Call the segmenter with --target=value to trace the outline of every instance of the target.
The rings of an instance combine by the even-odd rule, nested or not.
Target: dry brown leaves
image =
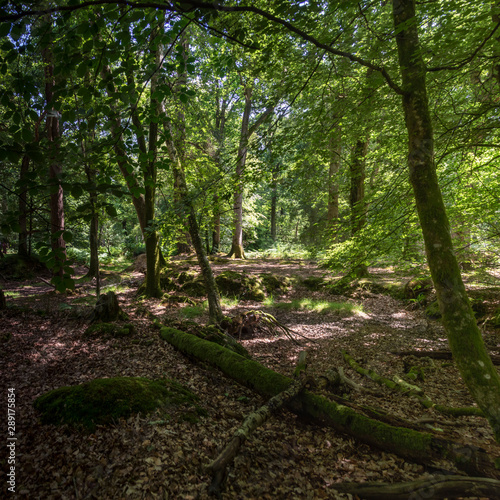
[[[10,304],[27,306],[27,310],[9,309],[0,315],[0,333],[11,332],[12,338],[1,346],[0,369],[5,395],[7,387],[16,387],[17,481],[16,491],[19,498],[70,499],[204,499],[210,479],[203,471],[246,416],[264,403],[260,397],[214,370],[187,359],[161,340],[144,311],[149,310],[164,319],[177,316],[178,311],[153,300],[137,305],[133,287],[120,293],[120,300],[137,328],[137,333],[129,339],[87,340],[81,336],[88,325],[82,309],[62,307],[76,299],[47,294],[48,288],[35,287],[37,296],[28,295],[8,300]],[[223,499],[295,499],[348,498],[334,492],[335,483],[347,481],[397,481],[412,480],[427,474],[422,467],[337,434],[331,430],[309,424],[284,411],[264,425],[242,449],[230,471]],[[335,366],[345,366],[340,353],[341,348],[386,376],[402,373],[403,361],[387,352],[398,349],[446,347],[446,340],[438,323],[426,321],[420,311],[408,311],[403,304],[389,297],[367,293],[355,299],[363,304],[366,314],[346,317],[333,314],[271,311],[281,323],[315,341],[296,346],[284,337],[255,338],[242,343],[263,364],[284,374],[291,375],[300,349],[308,348],[310,354],[310,374],[318,375]],[[116,376],[168,377],[176,379],[199,395],[207,414],[194,424],[178,420],[175,413],[132,417],[109,428],[99,427],[91,434],[39,424],[32,405],[35,398],[48,390],[97,378]],[[429,396],[439,403],[454,406],[473,404],[454,367],[450,366],[435,371],[421,385]],[[352,394],[352,401],[385,409],[392,414],[416,421],[426,412],[416,403],[379,388],[380,397]],[[482,419],[464,418],[443,430],[447,436],[499,452],[488,427]],[[294,272],[308,275],[321,273],[310,264],[257,266],[261,272]],[[287,299],[322,294],[306,292],[299,287]],[[258,307],[255,303],[240,303],[231,314]],[[347,374],[359,383],[373,387],[372,383],[347,370]],[[5,290],[19,288],[19,284],[7,284]]]

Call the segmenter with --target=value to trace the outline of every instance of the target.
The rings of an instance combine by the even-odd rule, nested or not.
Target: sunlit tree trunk
[[[247,86],[244,90],[245,104],[242,119],[239,147],[238,149],[235,176],[236,174],[236,184],[234,193],[233,210],[233,222],[234,224],[232,242],[232,246],[228,256],[237,259],[244,258],[243,239],[243,175],[245,167],[248,146],[249,132],[249,123],[252,106],[252,88]]]
[[[54,66],[52,50],[50,43],[42,51],[42,56],[44,65],[45,77],[45,98],[47,106],[46,131],[46,135],[49,145],[50,152],[49,177],[51,186],[50,203],[50,210],[51,242],[56,264],[54,270],[54,274],[61,277],[65,274],[63,268],[66,257],[65,242],[61,232],[65,229],[64,196],[61,181],[62,167],[58,157],[60,135],[59,120],[60,114],[54,107],[54,95],[53,88],[55,84],[54,75]],[[50,18],[47,24],[51,23]]]
[[[351,234],[354,235],[363,228],[366,223],[365,181],[366,175],[366,171],[365,167],[366,161],[366,156],[368,148],[368,139],[364,138],[356,141],[350,165],[350,197],[351,219]]]
[[[449,224],[436,172],[434,157],[433,132],[429,110],[425,76],[426,72],[418,37],[418,23],[416,18],[414,0],[393,0],[393,14],[400,69],[403,85],[403,104],[409,144],[408,163],[409,171],[425,245],[427,260],[435,287],[444,326],[455,362],[471,394],[490,422],[497,441],[500,441],[500,378],[487,352],[468,299],[452,244]]]
[[[341,165],[342,134],[340,126],[336,126],[329,137],[328,149],[330,158],[329,164],[328,181],[328,200],[327,223],[327,228],[330,234],[334,233],[339,221],[339,192],[338,175]]]
[[[182,205],[183,212],[187,217],[188,229],[192,244],[195,250],[198,262],[205,285],[209,309],[209,322],[219,324],[223,317],[219,293],[212,270],[210,266],[200,233],[193,202],[189,195],[184,169],[186,141],[185,120],[184,109],[180,101],[177,101],[177,112],[175,130],[170,119],[163,122],[167,138],[166,144],[168,149],[174,181],[179,201]],[[183,56],[186,61],[188,57],[188,42],[185,32],[180,39],[183,46]],[[180,88],[185,84],[187,76],[184,72],[178,75],[178,87]]]

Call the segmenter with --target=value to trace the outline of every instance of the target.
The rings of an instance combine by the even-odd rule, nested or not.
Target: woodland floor
[[[137,328],[132,338],[101,340],[83,338],[93,300],[89,284],[70,296],[57,295],[38,278],[22,281],[0,280],[0,287],[6,292],[8,308],[0,314],[0,375],[5,396],[8,386],[16,389],[16,498],[37,499],[205,499],[210,478],[202,471],[247,415],[264,403],[264,399],[213,369],[184,357],[159,337],[151,322],[151,312],[165,324],[179,317],[182,307],[153,299],[138,302],[135,292],[144,275],[138,270],[119,273],[106,271],[103,286],[115,284],[121,305]],[[224,310],[230,316],[249,309],[263,309],[304,337],[299,347],[285,337],[258,336],[241,342],[257,360],[282,374],[291,375],[300,350],[309,350],[309,374],[319,375],[333,367],[342,366],[348,377],[377,391],[377,395],[350,393],[351,402],[376,407],[425,427],[423,417],[432,417],[444,436],[472,445],[483,446],[494,456],[500,456],[500,451],[485,420],[474,416],[454,419],[423,409],[416,401],[397,395],[352,372],[342,359],[341,348],[386,377],[404,373],[404,360],[389,351],[416,349],[446,349],[448,343],[438,320],[428,320],[420,307],[384,294],[375,294],[361,287],[347,298],[307,289],[296,279],[290,294],[276,299],[282,301],[305,297],[362,304],[363,312],[350,314],[276,310],[255,302],[242,302]],[[260,428],[237,456],[228,478],[223,499],[298,499],[349,498],[335,492],[335,483],[349,481],[401,482],[441,473],[439,467],[453,471],[451,464],[436,464],[435,471],[367,446],[329,429],[306,423],[285,410]],[[56,387],[78,384],[98,377],[139,376],[153,378],[174,378],[200,396],[200,404],[208,413],[194,424],[173,417],[166,423],[160,414],[134,417],[109,427],[98,427],[92,434],[40,424],[32,405],[36,397]],[[469,406],[474,404],[452,363],[437,361],[424,382],[417,382],[434,402],[450,406]],[[229,268],[257,273],[272,272],[294,277],[322,276],[325,272],[309,261],[262,260],[213,264],[215,274]],[[493,351],[500,349],[500,330],[484,327],[485,342]],[[405,280],[386,269],[370,269],[378,281]],[[500,294],[490,286],[489,307],[498,306]],[[2,490],[8,480],[2,471]],[[202,323],[207,320],[203,315],[195,320]]]

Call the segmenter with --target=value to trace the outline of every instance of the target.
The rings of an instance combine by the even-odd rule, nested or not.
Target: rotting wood
[[[500,472],[495,466],[491,457],[481,448],[437,437],[430,433],[416,431],[402,427],[392,426],[369,418],[344,405],[338,404],[305,389],[285,405],[289,410],[315,423],[333,428],[340,432],[354,437],[359,441],[398,455],[407,460],[430,466],[435,466],[444,459],[453,463],[458,469],[475,476],[500,478]],[[264,396],[273,396],[287,389],[291,383],[291,379],[275,372],[250,359],[246,359],[216,344],[171,328],[163,328],[160,332],[160,336],[183,353],[216,367],[234,380]]]
[[[289,387],[284,391],[274,396],[264,405],[257,410],[246,417],[243,423],[234,433],[230,441],[216,459],[206,467],[206,471],[212,474],[212,481],[208,491],[210,495],[220,496],[222,486],[227,476],[226,467],[232,462],[239,451],[243,443],[250,438],[251,434],[289,401],[295,397],[303,389],[307,379],[305,372],[307,365],[306,359],[307,355],[307,351],[302,351],[299,356],[298,363],[294,375],[295,379]]]
[[[425,395],[421,388],[403,381],[397,377],[393,380],[388,379],[380,375],[373,370],[364,368],[352,358],[349,354],[342,350],[342,353],[347,363],[356,371],[361,374],[366,376],[380,385],[385,385],[390,389],[400,393],[414,398],[427,409],[433,409],[443,414],[451,416],[477,416],[484,417],[482,410],[476,407],[471,407],[455,408],[437,404],[432,402],[429,397]]]
[[[407,351],[391,351],[391,355],[392,354],[399,356],[405,356],[426,357],[431,359],[448,360],[453,360],[452,352],[447,350],[425,351],[409,350]],[[490,354],[490,357],[494,365],[500,365],[500,355]]]
[[[429,498],[436,499],[466,497],[500,498],[500,481],[489,478],[441,475],[403,483],[378,483],[374,482],[368,483],[337,483],[332,487],[339,492],[351,494],[364,499],[406,500],[413,499]]]

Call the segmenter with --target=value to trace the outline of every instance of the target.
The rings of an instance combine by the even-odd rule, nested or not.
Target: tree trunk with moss
[[[341,162],[342,136],[342,130],[340,125],[337,125],[332,131],[329,138],[328,147],[329,156],[328,189],[327,230],[333,235],[339,223],[339,189],[338,174],[340,170]]]
[[[58,157],[59,153],[60,129],[59,122],[60,114],[55,108],[54,92],[55,80],[54,74],[55,70],[52,49],[52,42],[50,39],[47,46],[42,49],[42,57],[44,66],[45,78],[45,94],[46,104],[48,111],[46,115],[46,135],[49,147],[49,183],[51,187],[50,202],[50,222],[51,244],[56,264],[53,270],[53,274],[62,278],[64,274],[64,265],[66,258],[66,245],[62,233],[65,228],[64,197],[63,188],[61,182],[62,166]],[[52,21],[49,15],[46,18],[47,26],[50,30]]]
[[[449,224],[436,172],[434,160],[433,133],[426,90],[425,67],[420,50],[414,0],[393,0],[393,13],[400,68],[403,85],[403,104],[409,141],[408,165],[420,223],[422,229],[428,263],[434,284],[442,316],[442,320],[456,364],[471,394],[488,419],[497,441],[500,441],[500,378],[487,352],[466,293],[452,245]]]
[[[240,138],[236,167],[236,182],[233,205],[233,217],[234,225],[231,249],[228,256],[233,258],[240,259],[244,259],[243,238],[243,175],[245,168],[249,136],[249,121],[252,108],[252,87],[244,87],[245,104],[242,119]]]
[[[174,128],[171,121],[164,121],[165,134],[168,138],[166,142],[171,162],[175,188],[179,203],[183,205],[179,211],[187,215],[188,230],[192,244],[195,250],[205,286],[209,308],[209,322],[218,324],[223,318],[218,289],[200,234],[194,206],[187,187],[184,168],[186,143],[185,134],[185,116],[182,104],[179,99],[177,112],[176,127]],[[181,39],[184,61],[188,59],[188,42],[184,31]],[[178,74],[178,91],[184,85],[187,78],[186,73]]]
[[[318,424],[331,427],[342,433],[350,435],[367,444],[396,454],[408,460],[432,466],[436,461],[445,459],[451,461],[458,468],[472,475],[499,478],[500,474],[490,458],[484,451],[478,448],[439,438],[429,433],[420,432],[402,427],[397,427],[371,419],[352,409],[305,390],[286,405],[289,410]],[[291,384],[292,380],[265,367],[253,360],[245,358],[219,345],[190,334],[171,328],[163,328],[160,333],[161,337],[189,357],[193,356],[216,367],[234,380],[266,397],[271,397],[286,390]]]

